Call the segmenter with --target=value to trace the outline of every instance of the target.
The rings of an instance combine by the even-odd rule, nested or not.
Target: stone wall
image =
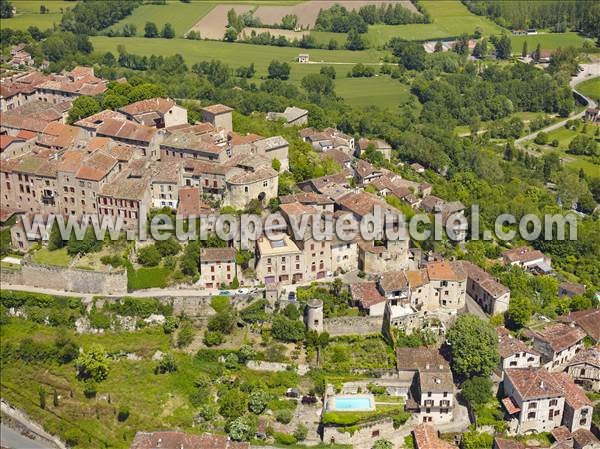
[[[69,291],[71,292],[91,294],[119,294],[127,292],[127,275],[124,271],[112,273],[36,264],[29,261],[23,260],[21,271],[21,284],[35,287]]]
[[[339,431],[337,427],[333,426],[325,426],[323,429],[323,442],[327,444],[333,443],[338,444],[344,444],[351,445],[355,447],[371,447],[376,440],[381,439],[394,440],[396,436],[396,431],[393,426],[393,421],[390,417],[372,423],[361,425],[359,429],[352,433],[348,432]]]
[[[23,279],[21,269],[8,269],[2,268],[0,271],[0,281],[4,284],[2,288],[9,288],[9,284],[19,285],[23,284]]]
[[[382,329],[382,317],[377,317],[357,316],[355,317],[344,317],[328,318],[324,320],[324,331],[328,333],[332,336],[357,335],[374,334],[380,333]]]

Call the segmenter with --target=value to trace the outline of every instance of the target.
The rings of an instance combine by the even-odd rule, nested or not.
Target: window
[[[557,399],[552,399],[551,401],[550,399],[549,406],[552,407],[557,406],[558,402]]]
[[[536,415],[536,414],[535,410],[534,412],[529,412],[527,416],[528,419],[531,420],[535,419]]]
[[[267,187],[268,185],[268,181],[264,180],[266,181],[263,181],[263,187]]]
[[[531,402],[530,404],[529,402],[528,409],[536,409],[537,407],[537,403],[535,402]],[[549,404],[552,405],[552,404],[553,403]]]
[[[244,192],[246,192],[246,194],[249,190],[248,186],[245,186],[244,188]]]
[[[380,433],[380,431],[378,430],[376,430],[372,432],[372,438],[379,437]]]
[[[512,361],[509,363],[510,364],[508,365],[512,367],[517,366],[517,361]]]
[[[581,426],[585,426],[587,424],[587,420],[588,419],[584,418],[580,420],[580,424]]]

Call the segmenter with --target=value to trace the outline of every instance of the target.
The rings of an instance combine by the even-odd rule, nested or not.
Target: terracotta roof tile
[[[236,249],[231,247],[227,247],[225,248],[201,248],[200,253],[200,262],[229,262],[234,261],[237,253]]]
[[[437,432],[434,427],[428,424],[419,424],[414,428],[413,433],[416,445],[416,449],[458,449],[457,446],[451,444],[439,438]]]
[[[350,291],[353,301],[358,302],[363,309],[367,309],[374,305],[385,302],[385,298],[381,294],[374,283],[357,283],[349,285]]]
[[[559,321],[567,323],[574,323],[582,329],[592,338],[596,341],[600,341],[600,309],[590,309],[586,310],[572,312],[565,316],[559,317]]]
[[[177,214],[186,217],[191,215],[198,216],[211,210],[209,206],[201,200],[200,192],[198,188],[194,187],[185,187],[178,190],[178,207]]]
[[[542,368],[515,369],[511,368],[505,370],[505,373],[523,400],[557,397],[563,397],[561,385],[557,382],[553,374]]]
[[[585,333],[578,327],[566,325],[561,323],[557,323],[547,327],[543,330],[534,332],[533,336],[534,338],[546,343],[551,347],[554,352],[559,352],[574,345],[580,341],[585,337]]]
[[[559,373],[554,373],[555,379],[563,391],[566,403],[570,405],[573,409],[578,409],[585,406],[592,406],[592,404],[582,388],[575,384],[572,378],[566,372],[561,372]]]

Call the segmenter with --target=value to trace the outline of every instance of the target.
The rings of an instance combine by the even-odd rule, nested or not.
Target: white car
[[[241,288],[237,290],[236,289],[236,294],[243,295],[249,294],[250,293],[250,289],[246,288]]]

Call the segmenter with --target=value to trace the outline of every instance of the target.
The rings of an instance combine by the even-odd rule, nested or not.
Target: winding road
[[[575,87],[580,83],[600,76],[600,63],[592,63],[588,64],[582,64],[579,66],[583,69],[577,75],[571,79],[570,86],[575,93],[585,99],[588,103],[586,109],[590,107],[597,107],[598,105],[595,101],[578,92]],[[532,140],[541,132],[547,133],[560,128],[564,126],[567,121],[582,118],[585,114],[585,108],[583,111],[572,115],[565,119],[529,134],[516,140],[515,143],[518,147],[525,142]]]

